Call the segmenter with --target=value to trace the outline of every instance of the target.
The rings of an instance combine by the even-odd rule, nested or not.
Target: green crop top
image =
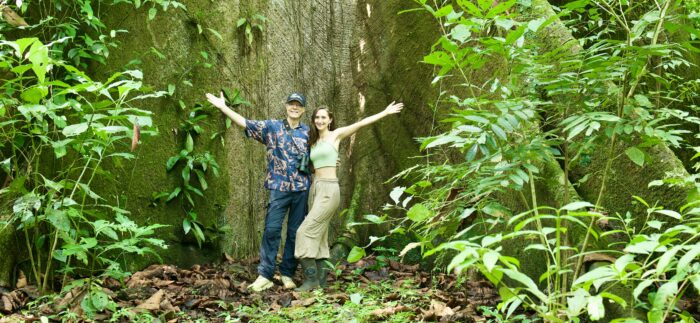
[[[324,167],[336,167],[337,162],[338,158],[338,152],[334,146],[330,143],[326,141],[322,140],[318,140],[314,146],[310,150],[310,158],[313,165],[316,169]]]

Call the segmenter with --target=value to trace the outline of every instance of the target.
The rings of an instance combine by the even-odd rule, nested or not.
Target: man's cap
[[[293,101],[297,101],[298,102],[304,107],[306,106],[306,100],[304,95],[300,93],[296,92],[294,92],[289,95],[286,102],[288,103]]]

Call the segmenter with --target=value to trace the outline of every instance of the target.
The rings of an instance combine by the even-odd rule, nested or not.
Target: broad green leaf
[[[585,208],[590,208],[594,207],[594,205],[588,202],[584,201],[576,201],[578,202],[573,202],[568,204],[561,208],[561,210],[573,211]]]
[[[639,94],[635,94],[637,95],[634,95],[635,100],[640,106],[649,108],[653,108],[654,107],[654,103],[653,105],[646,96]]]
[[[572,296],[567,298],[567,311],[570,316],[578,316],[582,312],[585,307],[586,309],[587,301],[587,297],[590,295],[587,291],[581,288],[579,288],[574,291]]]
[[[471,36],[471,32],[468,27],[462,24],[459,24],[452,29],[450,33],[450,36],[454,39],[462,43],[463,43],[468,40]]]
[[[394,187],[390,193],[390,198],[395,202],[393,203],[398,204],[402,195],[406,188],[407,187]]]
[[[483,255],[483,259],[484,265],[488,271],[493,271],[494,268],[499,259],[500,254],[497,252],[493,250],[489,250]]]
[[[180,155],[176,155],[169,158],[166,163],[166,170],[169,171],[173,169],[173,168],[181,158]]]
[[[648,316],[649,322],[662,322],[663,318],[667,305],[671,300],[675,298],[678,291],[678,282],[672,280],[667,282],[660,286],[654,296],[652,303],[652,309],[648,312]]]
[[[100,289],[92,289],[90,292],[90,296],[91,302],[94,307],[97,311],[104,311],[109,305],[111,300],[109,296],[104,292]]]
[[[636,164],[641,167],[644,166],[645,156],[644,152],[639,149],[639,148],[635,147],[631,147],[627,149],[626,148],[625,153],[630,159],[632,161]]]
[[[166,200],[167,203],[176,197],[181,193],[181,187],[176,187],[170,194]]]
[[[362,247],[354,246],[348,255],[347,260],[349,263],[353,263],[358,261],[364,257],[365,255],[365,251]]]
[[[52,147],[54,150],[55,155],[58,160],[67,154],[66,144],[67,145],[73,141],[73,139],[66,139],[64,140],[51,142]]]
[[[547,296],[539,290],[536,284],[531,278],[524,274],[518,271],[504,268],[500,270],[509,278],[519,282],[525,286],[527,291],[528,291],[538,298],[540,301],[544,302],[547,300]]]
[[[650,286],[654,283],[654,280],[648,279],[644,280],[643,280],[634,288],[633,293],[633,297],[639,301],[639,297],[646,288]]]
[[[63,135],[67,137],[76,136],[81,134],[88,130],[88,124],[86,123],[80,123],[78,124],[74,124],[66,126],[62,131]]]
[[[413,205],[409,211],[408,209],[407,216],[408,218],[415,222],[420,222],[425,220],[431,217],[433,212],[424,205],[420,203]]]
[[[349,295],[351,302],[357,305],[360,305],[362,301],[363,297],[364,298],[362,294],[356,293],[352,293],[354,294]]]
[[[406,245],[399,254],[399,257],[403,257],[411,250],[422,245],[422,243],[418,242],[413,242]]]
[[[656,275],[660,275],[666,272],[666,268],[669,265],[676,255],[676,253],[682,249],[682,246],[676,246],[659,257],[659,261],[656,264]]]
[[[540,27],[546,20],[545,18],[537,18],[539,19],[535,19],[528,22],[527,27],[527,28],[533,32],[537,32]]]
[[[154,7],[153,7],[148,10],[148,20],[153,20],[155,17],[157,13],[157,9]]]
[[[183,222],[182,222],[184,234],[187,235],[190,231],[192,227],[191,223],[189,219],[183,219]]]
[[[384,218],[373,214],[367,214],[363,216],[365,217],[364,218],[371,222],[376,224],[380,224],[384,222]]]
[[[24,91],[19,96],[26,102],[34,104],[38,104],[41,100],[48,95],[48,89],[44,86],[33,86]]]
[[[438,10],[433,13],[434,17],[436,18],[440,18],[446,16],[454,11],[452,5],[447,4],[449,5],[447,5],[442,7]]]
[[[189,132],[187,135],[185,146],[185,148],[188,152],[192,152],[193,150],[193,145],[194,145],[192,136]]]
[[[47,220],[60,232],[67,234],[71,228],[71,224],[70,220],[63,211],[59,210],[49,210],[47,213]]]
[[[577,278],[573,285],[574,286],[580,285],[586,288],[592,284],[598,289],[606,282],[616,279],[616,274],[611,268],[607,266],[603,266],[594,269]]]
[[[693,261],[697,261],[699,256],[700,256],[700,244],[695,244],[691,246],[690,250],[685,253],[680,259],[677,265],[677,270],[682,270],[684,271],[689,269],[691,264]]]
[[[655,210],[654,213],[657,213],[662,214],[668,216],[677,220],[681,220],[682,217],[678,212],[670,210]]]
[[[588,299],[587,309],[589,317],[593,320],[599,320],[605,317],[605,309],[602,296],[598,295],[593,296],[589,296]]]

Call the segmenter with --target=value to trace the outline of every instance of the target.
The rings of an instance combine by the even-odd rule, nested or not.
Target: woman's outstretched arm
[[[214,96],[213,94],[207,93],[206,96],[209,102],[221,111],[237,125],[243,128],[246,128],[246,119],[242,116],[225,105],[225,100],[222,92],[219,97]]]
[[[345,127],[338,128],[334,131],[337,135],[337,140],[340,141],[348,137],[356,132],[361,128],[365,126],[369,125],[379,120],[388,115],[393,114],[399,113],[403,107],[403,103],[397,103],[394,101],[385,108],[385,110],[379,113],[363,119],[355,123]]]

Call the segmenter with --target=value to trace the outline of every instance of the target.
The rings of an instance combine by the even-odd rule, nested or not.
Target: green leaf
[[[350,295],[349,296],[349,297],[352,303],[357,304],[355,305],[360,305],[363,298],[363,295],[362,295],[358,293],[354,293]]]
[[[585,307],[586,307],[587,303],[586,301],[589,294],[585,289],[579,288],[574,291],[572,296],[567,298],[568,315],[573,316],[578,316]]]
[[[189,219],[183,219],[183,224],[182,222],[183,228],[183,230],[185,235],[189,233],[191,229],[192,225]]]
[[[655,210],[654,213],[657,213],[662,214],[668,216],[677,220],[681,220],[682,216],[677,212],[670,210]]]
[[[700,256],[700,244],[696,244],[691,246],[691,248],[686,254],[681,257],[676,267],[679,270],[686,270],[690,269],[690,265],[692,261],[698,259],[698,256]]]
[[[368,215],[364,215],[364,218],[373,223],[378,224],[384,223],[384,217],[380,217],[376,215],[372,214],[366,214]]]
[[[561,210],[573,211],[585,208],[590,208],[594,207],[594,205],[588,202],[584,201],[576,201],[578,202],[573,202],[568,204],[561,208]]]
[[[532,21],[528,22],[527,27],[530,31],[537,32],[540,27],[546,20],[545,18],[539,18],[538,19],[530,20]]]
[[[654,103],[653,105],[646,96],[639,94],[635,94],[637,95],[634,95],[635,100],[640,106],[649,108],[653,108],[654,107]]]
[[[654,283],[654,280],[648,279],[644,280],[643,280],[634,288],[633,293],[633,295],[635,299],[639,300],[639,297],[646,288],[650,286]]]
[[[593,296],[589,296],[588,299],[587,309],[589,316],[592,320],[599,320],[605,317],[605,309],[602,296],[598,295]]]
[[[365,255],[365,251],[362,247],[354,246],[350,252],[347,258],[348,263],[353,263],[358,261],[364,257]]]
[[[96,310],[100,312],[105,310],[109,305],[111,300],[109,296],[104,292],[100,289],[91,289],[90,294],[91,294],[90,298],[92,304]]]
[[[400,202],[400,198],[406,189],[406,187],[394,187],[390,193],[390,198],[395,202],[393,203],[398,204]]]
[[[181,193],[181,187],[176,187],[170,194],[166,200],[167,203],[176,197]]]
[[[495,134],[502,140],[507,141],[507,136],[504,130],[496,124],[492,124],[491,127]]]
[[[490,202],[484,206],[481,210],[483,212],[489,215],[496,217],[505,217],[510,215],[511,213],[509,209],[499,203],[495,202]]]
[[[648,316],[649,322],[662,322],[665,310],[667,305],[671,300],[675,298],[678,291],[678,282],[672,280],[667,282],[660,286],[654,296],[652,303],[652,309],[648,312]]]
[[[463,43],[469,39],[471,35],[471,32],[468,27],[462,24],[459,24],[452,29],[450,33],[450,36],[454,39],[462,43]]]
[[[55,155],[57,159],[59,159],[66,155],[67,153],[66,145],[72,142],[74,140],[72,139],[66,139],[59,141],[51,142],[52,147],[54,150]]]
[[[19,96],[25,101],[34,104],[38,104],[41,100],[48,95],[48,89],[44,86],[33,86],[22,92]]]
[[[636,147],[631,147],[626,150],[625,149],[625,153],[630,159],[630,160],[639,166],[643,168],[644,164],[645,155],[643,151]]]
[[[677,252],[681,250],[683,246],[677,245],[672,248],[668,251],[662,254],[657,263],[656,268],[656,274],[659,275],[665,273],[668,266],[674,258]]]
[[[189,132],[187,135],[186,141],[185,148],[188,152],[192,152],[193,150],[193,145],[194,145],[192,136]]]
[[[211,28],[206,28],[206,30],[208,30],[210,32],[221,41],[223,41],[223,38],[221,34],[217,31]]]
[[[166,163],[166,170],[169,171],[173,169],[173,168],[177,163],[180,159],[181,157],[180,155],[176,155],[169,158]]]
[[[442,7],[434,13],[433,14],[435,18],[440,18],[448,15],[453,12],[453,8],[451,4],[450,6],[449,4],[443,7]]]
[[[483,255],[483,259],[484,265],[489,272],[493,271],[494,268],[498,261],[500,254],[494,250],[490,250]]]
[[[519,282],[525,286],[527,290],[535,296],[541,301],[543,302],[547,301],[547,296],[539,290],[536,284],[531,278],[524,274],[518,271],[504,268],[500,270],[502,270],[505,275],[509,278]]]
[[[413,221],[416,222],[420,222],[425,220],[431,217],[432,215],[432,211],[426,207],[426,206],[421,203],[418,203],[411,207],[407,213],[407,217]]]
[[[153,7],[148,10],[148,20],[153,20],[155,17],[157,13],[157,9],[154,7]]]
[[[245,18],[239,18],[237,21],[236,26],[237,28],[240,27],[246,23],[247,19]]]
[[[88,130],[88,124],[86,123],[81,123],[79,124],[75,124],[69,125],[62,130],[63,135],[67,137],[76,136],[81,134]]]

